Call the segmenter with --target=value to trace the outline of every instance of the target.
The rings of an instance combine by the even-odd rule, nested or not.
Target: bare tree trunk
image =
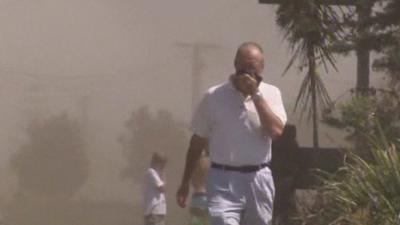
[[[370,48],[366,37],[368,33],[368,28],[364,24],[370,15],[372,6],[370,2],[366,4],[357,5],[356,9],[358,14],[357,31],[360,38],[357,42],[355,47],[356,51],[357,61],[357,76],[356,93],[359,95],[369,95],[370,75]]]
[[[308,71],[311,81],[311,85],[312,105],[312,113],[313,133],[313,146],[316,151],[319,147],[319,128],[318,124],[319,118],[318,113],[317,100],[316,91],[317,93],[316,86],[316,75],[317,77],[316,70],[315,55],[313,46],[312,48],[311,46],[308,50],[309,71]]]
[[[366,95],[368,94],[369,87],[370,61],[370,51],[361,45],[358,47],[356,52],[357,56],[357,84],[356,90],[357,94]]]

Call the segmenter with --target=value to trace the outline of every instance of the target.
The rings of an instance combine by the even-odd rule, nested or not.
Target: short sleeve
[[[207,139],[211,131],[211,126],[209,106],[210,102],[209,101],[209,95],[210,94],[206,93],[197,107],[193,115],[190,127],[190,130],[195,134],[199,136]]]
[[[153,169],[151,167],[148,171],[148,175],[150,180],[152,181],[150,182],[156,186],[156,187],[160,187],[164,185],[164,183],[157,172]]]
[[[273,98],[271,99],[269,99],[271,109],[280,120],[285,125],[287,121],[287,116],[282,99],[281,93],[279,89],[277,88],[276,87],[276,92]]]

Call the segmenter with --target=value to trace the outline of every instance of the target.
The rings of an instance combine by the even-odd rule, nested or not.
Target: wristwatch
[[[258,91],[251,96],[251,98],[253,101],[257,101],[263,97],[262,93],[258,90]]]

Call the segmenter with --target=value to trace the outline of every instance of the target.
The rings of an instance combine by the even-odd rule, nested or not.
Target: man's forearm
[[[206,139],[200,137],[195,135],[193,135],[190,141],[189,148],[187,152],[184,171],[182,179],[181,185],[189,185],[190,180],[194,170],[196,163],[199,159],[203,150],[205,149],[206,145]]]
[[[262,96],[258,96],[253,100],[259,115],[260,121],[264,131],[265,131],[270,135],[272,139],[274,139],[278,137],[283,133],[284,125],[283,123],[278,116],[275,115],[271,108],[266,101]]]
[[[244,96],[251,96],[253,100],[257,110],[263,131],[273,139],[277,138],[283,133],[284,123],[280,119],[272,110],[265,99],[263,97],[258,89],[259,83],[255,78],[248,74],[243,75],[245,76],[238,76],[234,77],[233,81],[236,88],[244,94]]]

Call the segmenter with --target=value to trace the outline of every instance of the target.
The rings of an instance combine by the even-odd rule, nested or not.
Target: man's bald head
[[[238,49],[236,53],[234,64],[236,69],[236,72],[247,72],[245,73],[255,74],[260,76],[264,68],[264,61],[263,50],[260,45],[254,42],[246,42],[242,44],[241,44]]]
[[[261,53],[263,53],[263,49],[262,48],[258,43],[254,42],[245,42],[241,44],[238,48],[237,53],[239,53],[241,51],[249,49],[254,49],[254,48],[258,50]]]

